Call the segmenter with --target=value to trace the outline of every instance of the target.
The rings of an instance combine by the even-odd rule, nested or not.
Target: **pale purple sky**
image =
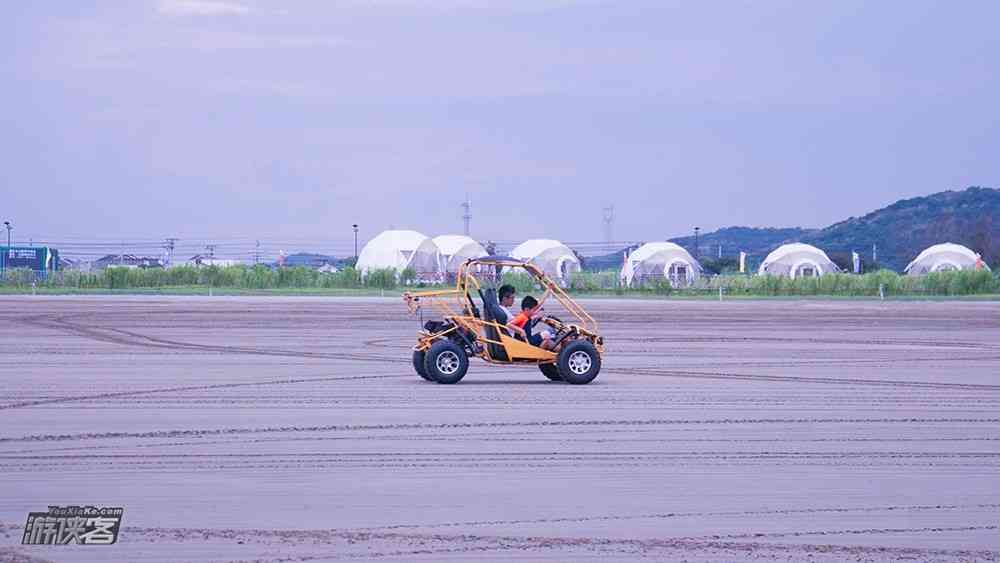
[[[652,240],[730,225],[819,227],[909,197],[973,185],[1000,186],[1000,3],[967,1],[700,2],[567,0],[350,0],[284,1],[124,1],[16,2],[7,7],[0,40],[2,187],[0,216],[14,220],[18,239],[215,239],[350,240],[350,223],[362,223],[363,238],[391,226],[438,234],[462,231],[460,200],[468,191],[474,204],[473,236],[506,240],[542,236],[572,241],[601,240],[601,207],[616,205],[616,240]]]

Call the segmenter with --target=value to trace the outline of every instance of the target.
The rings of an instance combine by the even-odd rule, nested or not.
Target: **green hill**
[[[873,245],[877,245],[878,266],[900,271],[921,251],[932,244],[947,242],[963,244],[981,254],[986,262],[996,269],[1000,266],[1000,190],[980,187],[970,187],[959,191],[945,191],[922,197],[901,200],[860,217],[852,217],[822,229],[729,227],[700,235],[698,245],[703,264],[711,269],[718,256],[718,249],[721,244],[725,263],[731,265],[739,251],[747,251],[749,264],[754,267],[773,249],[787,242],[804,242],[821,248],[842,267],[849,268],[851,251],[856,251],[864,257],[867,268],[874,266],[871,262]],[[622,250],[607,255],[591,257],[586,260],[586,269],[597,270],[621,267]],[[695,253],[694,235],[669,239]]]
[[[879,264],[899,272],[921,251],[931,245],[947,241],[962,244],[981,254],[988,264],[997,265],[1000,260],[998,244],[1000,240],[1000,190],[987,188],[971,187],[960,191],[946,191],[927,196],[902,200],[858,218],[853,217],[802,237],[802,241],[824,249],[829,254],[855,251],[864,252],[870,260],[872,244],[877,245]]]

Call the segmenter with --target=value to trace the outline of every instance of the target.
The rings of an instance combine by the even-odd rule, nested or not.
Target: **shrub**
[[[363,278],[363,285],[370,288],[391,289],[395,288],[397,284],[397,271],[391,268],[377,269],[368,270]]]
[[[510,284],[516,289],[519,294],[525,294],[534,291],[540,287],[536,282],[534,277],[526,272],[514,270],[508,270],[502,274],[502,284]]]

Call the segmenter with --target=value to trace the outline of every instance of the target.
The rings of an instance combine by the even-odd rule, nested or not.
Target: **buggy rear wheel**
[[[543,375],[550,380],[555,381],[562,381],[562,377],[559,372],[558,366],[554,363],[547,363],[545,364],[539,364],[538,366]]]
[[[563,380],[572,384],[586,384],[591,382],[599,373],[601,366],[601,358],[595,346],[587,340],[575,340],[565,344],[558,357],[558,368]]]
[[[424,367],[428,376],[438,383],[447,384],[454,384],[461,380],[467,372],[468,366],[468,358],[466,350],[451,340],[439,340],[428,349],[425,355]]]
[[[414,350],[412,357],[413,366],[417,374],[422,378],[428,381],[434,381],[428,374],[425,368],[425,360],[426,352],[424,351]]]

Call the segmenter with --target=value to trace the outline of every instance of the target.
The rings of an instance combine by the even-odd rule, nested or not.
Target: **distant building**
[[[325,266],[335,266],[337,259],[333,256],[311,253],[297,253],[284,256],[283,266],[288,267],[305,267],[313,269],[320,269]]]
[[[433,238],[433,241],[438,248],[441,260],[441,271],[450,274],[455,274],[460,266],[468,259],[482,257],[488,254],[486,249],[472,238],[462,235],[444,235]]]
[[[676,244],[668,242],[650,242],[641,246],[626,257],[620,275],[626,286],[639,286],[646,282],[661,280],[669,280],[672,287],[686,287],[692,285],[701,275],[703,266],[683,248]]]
[[[581,270],[581,264],[575,253],[559,241],[547,239],[531,239],[520,244],[511,251],[510,256],[516,259],[529,262],[535,265],[547,275],[562,285],[568,284],[570,275]]]
[[[91,269],[104,269],[108,267],[147,268],[162,268],[163,264],[159,258],[147,257],[143,257],[130,254],[109,254],[91,262]]]
[[[48,247],[26,246],[0,246],[0,269],[30,269],[36,272],[47,273],[61,269],[58,250]]]
[[[981,257],[970,249],[962,245],[951,243],[944,243],[931,246],[923,251],[911,262],[906,267],[904,272],[909,275],[915,276],[934,272],[968,270],[989,270],[988,266],[982,261]]]
[[[186,261],[186,265],[198,267],[203,266],[212,266],[223,267],[234,266],[243,264],[242,260],[224,259],[216,258],[212,256],[202,255],[195,255]]]
[[[77,259],[65,257],[59,259],[58,270],[89,270],[91,266],[91,263]]]
[[[369,241],[362,249],[359,255],[356,266],[362,276],[367,276],[371,270],[392,269],[396,271],[397,275],[407,269],[412,269],[419,280],[436,281],[441,278],[440,252],[432,239],[418,232],[407,230],[388,230],[381,233]]]
[[[773,251],[765,258],[758,271],[762,275],[786,276],[791,278],[806,277],[816,277],[831,273],[839,272],[841,270],[830,259],[825,252],[811,245],[800,243],[784,244]]]

